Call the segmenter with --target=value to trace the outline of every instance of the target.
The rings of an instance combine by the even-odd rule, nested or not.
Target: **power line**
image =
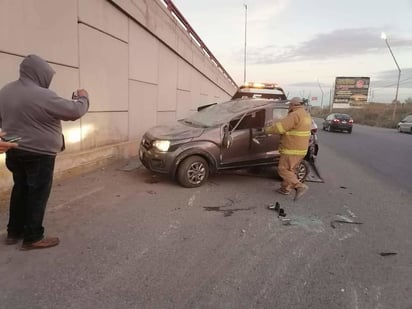
[[[375,89],[373,90],[383,90],[384,88],[388,88],[393,87],[397,85],[397,83],[393,84],[391,84],[379,87],[370,87]],[[408,78],[401,81],[400,82],[399,84],[404,83],[407,81],[412,80],[412,76],[411,78]]]

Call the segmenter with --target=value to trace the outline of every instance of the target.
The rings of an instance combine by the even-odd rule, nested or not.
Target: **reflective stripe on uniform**
[[[278,131],[280,134],[284,134],[286,131],[283,127],[283,126],[279,121],[277,124],[276,122],[276,127]]]
[[[297,131],[291,130],[293,131],[289,131],[285,133],[286,135],[293,136],[306,137],[311,135],[310,131]]]
[[[278,151],[282,154],[291,155],[298,155],[305,156],[307,152],[307,148],[306,150],[299,150],[285,149],[281,149]]]

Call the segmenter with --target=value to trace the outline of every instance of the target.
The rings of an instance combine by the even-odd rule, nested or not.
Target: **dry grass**
[[[368,103],[362,108],[335,109],[331,112],[336,112],[345,113],[351,115],[355,123],[360,124],[371,126],[391,128],[397,128],[397,123],[407,115],[412,114],[412,103],[408,103],[398,104],[397,110],[395,116],[395,120],[392,120],[392,117],[394,108],[393,104],[372,103]],[[312,107],[311,112],[312,116],[321,118],[325,118],[330,112],[329,109],[323,109],[323,110],[318,107]]]

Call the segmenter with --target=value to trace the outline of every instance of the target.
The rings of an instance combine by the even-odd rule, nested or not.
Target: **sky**
[[[395,99],[398,74],[397,62],[401,71],[398,99],[403,102],[412,95],[412,0],[281,0],[172,0],[175,5],[215,57],[238,85],[242,84],[246,73],[246,81],[275,82],[281,85],[289,95],[314,98],[312,105],[328,105],[336,76],[371,77],[369,101],[388,103]],[[381,36],[382,31],[386,33],[388,46]],[[396,60],[390,53],[391,49]]]

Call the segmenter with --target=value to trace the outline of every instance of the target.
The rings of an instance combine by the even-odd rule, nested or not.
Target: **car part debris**
[[[287,218],[282,218],[280,219],[284,226],[285,225],[291,225],[291,219]]]
[[[267,207],[270,211],[271,210],[278,212],[278,217],[285,217],[286,215],[286,214],[283,208],[280,208],[280,206],[279,202],[276,202],[274,205],[272,204]]]
[[[388,256],[397,255],[397,253],[395,252],[381,252],[380,255],[383,256]]]
[[[280,207],[279,201],[278,203],[277,201],[274,205],[272,204],[271,203],[268,207],[268,209],[273,210],[277,212],[279,211]]]
[[[302,161],[308,164],[306,164],[306,165],[308,169],[308,173],[305,180],[307,182],[312,182],[323,183],[325,182],[323,178],[322,178],[318,169],[313,160],[309,161],[305,160]]]
[[[362,222],[349,221],[343,220],[332,220],[330,224],[332,228],[336,228],[336,224],[334,223],[341,223],[350,224],[354,224],[359,225],[364,223]]]
[[[279,217],[285,217],[286,215],[286,213],[285,213],[283,208],[280,208],[278,213],[279,215]]]

